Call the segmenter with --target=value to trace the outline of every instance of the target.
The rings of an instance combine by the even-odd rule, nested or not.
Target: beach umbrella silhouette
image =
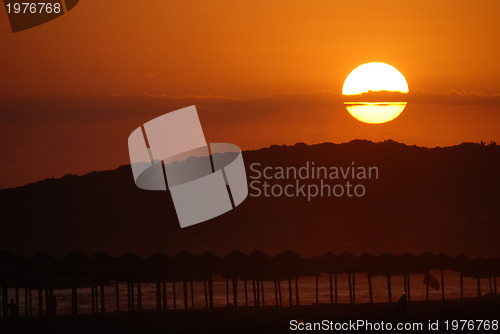
[[[212,274],[216,273],[220,273],[221,269],[221,263],[222,261],[220,257],[216,255],[211,252],[206,251],[198,257],[199,268],[201,272],[207,273],[207,278],[203,279],[204,286],[205,302],[205,306],[212,308],[214,307],[213,296],[213,281]]]
[[[248,257],[249,269],[257,273],[257,279],[258,277],[257,286],[257,292],[261,291],[262,299],[262,305],[265,306],[264,283],[265,280],[270,281],[274,281],[274,285],[276,305],[278,305],[278,297],[279,299],[278,291],[278,287],[277,280],[271,265],[271,259],[272,258],[260,251],[253,251]],[[259,279],[260,281],[260,289],[259,288]],[[260,298],[257,299],[260,300]]]
[[[233,305],[237,307],[237,278],[240,277],[246,281],[248,278],[257,279],[257,285],[259,281],[258,282],[259,277],[253,276],[254,272],[250,266],[250,260],[249,256],[238,250],[235,250],[226,255],[222,260],[224,272],[222,274],[226,280],[226,305],[229,305],[229,281],[231,280],[232,284],[233,298]],[[248,305],[247,301],[244,302]],[[255,287],[255,280],[254,285]]]
[[[119,261],[115,258],[103,252],[97,252],[88,259],[88,272],[93,275],[89,278],[89,282],[91,289],[92,309],[93,313],[99,311],[99,299],[100,301],[100,308],[102,313],[105,313],[105,285],[109,284],[106,279],[118,277]],[[98,292],[100,287],[100,295]]]
[[[330,300],[331,304],[338,302],[338,273],[340,272],[340,268],[338,264],[338,256],[330,252],[326,252],[321,256],[312,258],[310,261],[312,268],[318,273],[323,272],[328,273],[329,277],[330,296]]]
[[[376,256],[366,253],[365,253],[360,256],[359,261],[360,265],[364,272],[366,272],[368,282],[369,294],[370,303],[373,303],[373,296],[372,275],[372,270],[376,260]]]
[[[34,279],[33,285],[37,288],[38,292],[38,306],[39,316],[43,316],[43,295],[42,293],[45,288],[45,300],[48,300],[48,287],[51,283],[49,281],[52,277],[57,271],[58,267],[58,260],[52,256],[40,253],[30,258],[26,261],[27,269],[31,272]],[[46,304],[46,306],[46,311],[48,308]]]
[[[392,293],[391,274],[398,274],[399,270],[398,269],[398,262],[397,257],[393,254],[386,252],[376,258],[373,265],[373,269],[374,274],[385,275],[387,279],[387,284],[388,300],[390,304],[392,301]]]
[[[173,286],[173,297],[175,302],[175,282],[176,278],[182,279],[183,285],[184,309],[187,310],[188,308],[188,292],[187,283],[188,275],[190,275],[192,280],[192,276],[196,273],[197,259],[195,256],[185,251],[183,251],[176,254],[173,258],[175,272],[178,276],[174,278],[172,282]],[[192,299],[192,305],[194,302],[193,297]],[[174,309],[176,305],[174,301]],[[191,288],[192,286],[192,281],[191,282]]]
[[[166,311],[167,307],[167,302],[166,283],[165,278],[168,272],[172,267],[173,259],[167,255],[163,253],[157,252],[151,256],[146,260],[149,268],[153,271],[156,278],[156,301],[157,311],[162,311],[162,301],[163,303],[163,307]]]
[[[0,251],[0,268],[1,277],[0,275],[1,295],[2,303],[1,307],[4,319],[8,317],[8,287],[16,284],[16,305],[19,305],[18,296],[18,291],[19,277],[11,277],[15,275],[25,267],[25,260],[18,256],[6,251]],[[8,277],[7,273],[11,273]]]
[[[275,269],[277,277],[288,277],[289,297],[289,302],[291,307],[293,305],[292,290],[292,276],[295,277],[295,287],[296,305],[299,305],[299,295],[298,276],[306,274],[309,270],[306,271],[306,261],[302,257],[290,250],[286,250],[278,255],[271,259],[271,263]]]
[[[500,275],[500,259],[496,257],[491,257],[487,259],[486,258],[485,265],[486,269],[489,273],[489,277],[490,291],[491,294],[497,295],[497,284],[496,279],[498,275],[499,273]],[[493,281],[493,287],[492,284],[492,279]]]
[[[460,273],[460,294],[462,301],[463,299],[463,283],[464,273],[468,273],[471,261],[467,256],[463,255],[458,255],[453,261],[453,268]]]

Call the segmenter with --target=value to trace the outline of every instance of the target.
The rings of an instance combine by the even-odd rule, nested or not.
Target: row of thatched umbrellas
[[[292,307],[292,281],[295,280],[295,305],[299,305],[299,289],[298,278],[305,276],[316,276],[316,299],[318,303],[318,280],[321,273],[329,274],[330,298],[331,303],[337,303],[337,288],[338,274],[347,273],[349,288],[349,301],[355,303],[355,282],[356,274],[365,274],[368,279],[370,303],[373,299],[371,278],[376,275],[387,276],[388,301],[392,303],[391,276],[404,276],[405,288],[408,300],[411,300],[410,280],[411,274],[423,274],[427,284],[427,301],[429,294],[429,286],[440,286],[444,300],[444,270],[454,270],[460,273],[461,295],[463,299],[463,277],[468,276],[477,279],[478,297],[481,296],[480,278],[493,278],[495,296],[496,294],[496,276],[500,276],[500,258],[470,259],[464,256],[452,258],[444,254],[435,255],[428,253],[418,256],[407,253],[397,256],[387,253],[377,256],[366,254],[355,256],[349,253],[338,255],[330,253],[306,259],[291,251],[286,251],[274,257],[256,251],[248,255],[238,251],[234,251],[222,258],[208,251],[198,256],[185,252],[181,252],[172,257],[159,253],[155,254],[148,258],[129,253],[117,258],[101,253],[88,257],[75,252],[58,259],[47,255],[40,254],[28,259],[19,257],[7,252],[0,252],[1,293],[3,316],[8,317],[8,288],[15,289],[15,305],[19,305],[19,289],[25,288],[25,315],[32,314],[31,297],[32,290],[38,290],[38,307],[39,315],[43,315],[43,291],[45,291],[46,315],[51,308],[50,302],[53,298],[53,289],[72,289],[72,312],[75,316],[78,312],[77,288],[91,288],[93,312],[105,312],[106,307],[105,303],[104,286],[114,285],[116,289],[116,310],[119,310],[119,283],[127,282],[127,311],[142,310],[141,283],[156,283],[156,302],[158,311],[165,310],[167,306],[166,282],[172,283],[174,309],[176,304],[175,287],[176,282],[182,282],[184,299],[184,308],[188,307],[188,285],[193,299],[193,281],[200,281],[204,283],[205,307],[213,308],[213,275],[223,276],[226,280],[226,300],[230,303],[229,288],[232,284],[233,305],[237,306],[238,280],[244,283],[245,303],[248,307],[248,291],[247,282],[251,282],[254,306],[265,305],[263,281],[274,281],[276,305],[282,305],[282,296],[281,282],[288,280],[289,303]],[[429,270],[441,270],[441,284],[429,274]]]

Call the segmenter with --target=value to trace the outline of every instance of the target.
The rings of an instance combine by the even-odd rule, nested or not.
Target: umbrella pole
[[[429,282],[430,276],[428,268],[426,271],[426,300],[428,303],[429,299]]]
[[[119,312],[119,281],[117,278],[115,281],[115,298],[116,308],[116,312]]]
[[[28,310],[29,306],[28,301],[28,289],[26,286],[25,291],[25,311],[24,309],[25,317],[29,316],[28,315]]]
[[[352,297],[352,301],[353,305],[355,302],[355,273],[353,273],[352,276],[352,286],[353,292]]]
[[[103,276],[101,273],[100,280],[100,289],[101,297],[100,295],[101,303],[101,312],[104,313],[105,313],[105,298],[104,283]]]
[[[461,301],[463,301],[463,273],[464,272],[460,271],[460,291]]]
[[[320,303],[319,302],[319,276],[320,275],[316,274],[316,291],[315,289],[316,295],[316,304]]]
[[[207,308],[209,307],[208,303],[208,299],[207,284],[206,280],[203,281],[204,286],[204,290],[205,302],[205,307]]]
[[[194,294],[193,285],[193,281],[191,278],[190,283],[190,287],[191,301],[191,305],[193,309],[194,307]]]
[[[332,278],[332,274],[330,271],[329,275],[329,279],[330,295],[330,299],[332,305],[333,303],[333,287]]]
[[[352,273],[348,272],[348,277],[347,275],[348,281],[349,295],[350,303],[352,304],[353,302],[352,287],[351,274]]]
[[[166,310],[168,309],[167,300],[166,282],[166,280],[164,277],[161,282],[162,287],[161,287],[162,292],[163,310],[167,311]]]
[[[279,304],[281,308],[282,306],[282,301],[281,286],[280,280],[278,280],[278,286],[279,300]]]
[[[387,281],[388,297],[388,302],[391,303],[392,303],[392,297],[391,284],[391,280],[390,275],[391,274],[387,273]]]
[[[445,288],[444,275],[444,271],[445,270],[441,269],[441,275],[442,291],[442,299],[444,302],[445,298]]]
[[[410,272],[407,272],[407,299],[409,303],[411,300],[411,296],[410,279]]]
[[[244,280],[244,285],[245,301],[245,306],[248,307],[248,294],[247,283],[247,279]]]
[[[278,298],[277,283],[275,276],[274,279],[274,284],[275,300],[275,304],[276,306],[280,305],[277,303],[279,303]]]
[[[338,276],[336,272],[335,272],[334,276],[335,290],[335,304],[339,303],[338,302]]]
[[[292,288],[291,275],[289,271],[289,301],[290,307],[294,306],[292,304]]]
[[[235,277],[233,277],[232,281],[233,295],[233,299],[234,307],[237,307],[237,278]]]
[[[175,281],[175,277],[172,282],[172,286],[173,298],[173,307],[175,311],[176,308],[176,292]]]
[[[264,287],[264,282],[265,281],[261,280],[261,285],[262,301],[262,306],[265,307],[265,302]]]
[[[257,298],[256,291],[255,280],[253,277],[252,281],[252,285],[253,297],[254,307],[257,307]]]
[[[368,278],[369,290],[369,294],[370,302],[372,305],[373,301],[373,296],[372,283],[372,279],[371,274],[372,273],[368,272]]]
[[[185,276],[183,276],[183,289],[184,305],[184,309],[187,310],[188,308],[188,297],[187,284],[187,280]]]

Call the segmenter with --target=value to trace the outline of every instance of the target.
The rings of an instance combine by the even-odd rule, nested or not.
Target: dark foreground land
[[[205,310],[193,311],[169,311],[165,313],[145,312],[132,314],[123,312],[103,315],[84,315],[76,317],[66,316],[25,319],[9,319],[0,321],[0,333],[176,333],[283,333],[300,332],[317,333],[321,331],[291,331],[289,321],[296,320],[308,323],[326,320],[336,323],[363,320],[373,323],[378,322],[391,323],[395,327],[397,323],[422,323],[423,330],[399,331],[393,328],[392,332],[400,332],[439,333],[446,332],[445,321],[449,320],[450,328],[452,320],[500,320],[500,299],[490,299],[486,297],[482,300],[415,302],[405,305],[401,303],[320,305],[287,308],[265,307],[258,309],[250,308],[222,308],[209,311]],[[499,328],[486,330],[484,328],[478,329],[478,321],[473,325],[476,326],[447,332],[464,333],[492,333],[499,332]],[[428,330],[429,321],[434,322],[439,321],[439,329],[432,331]],[[376,331],[363,328],[356,330],[342,332],[388,332],[381,330]],[[330,332],[339,332],[332,329]]]

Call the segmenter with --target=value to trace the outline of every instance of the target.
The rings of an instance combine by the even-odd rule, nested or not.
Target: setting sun
[[[409,91],[405,77],[394,67],[385,63],[375,62],[362,64],[352,71],[345,80],[342,93],[346,98],[345,105],[347,110],[353,117],[362,122],[370,124],[379,124],[391,121],[398,117],[406,107],[405,96]]]
[[[360,65],[349,74],[344,83],[342,93],[344,95],[353,95],[365,93],[371,91],[387,91],[405,93],[409,93],[408,85],[404,76],[394,67],[385,63],[377,62],[373,62]]]

